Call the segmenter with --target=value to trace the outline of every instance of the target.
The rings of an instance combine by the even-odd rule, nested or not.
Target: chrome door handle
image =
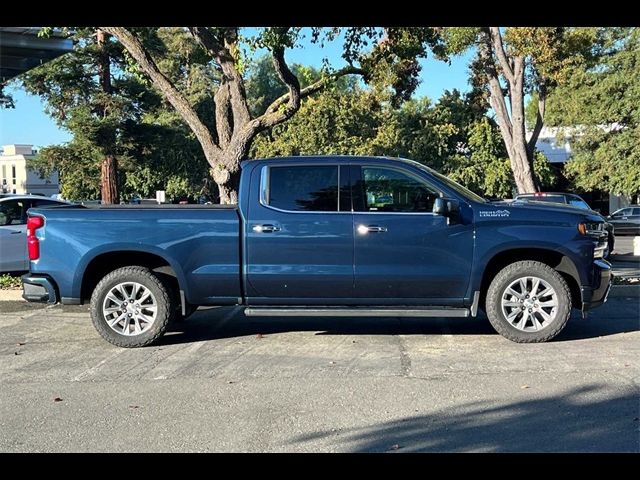
[[[387,228],[382,226],[374,225],[360,225],[356,228],[359,234],[375,233],[382,233],[387,232]]]
[[[259,233],[271,233],[276,232],[281,230],[281,228],[277,226],[270,224],[265,224],[263,225],[256,225],[252,227],[252,231]]]

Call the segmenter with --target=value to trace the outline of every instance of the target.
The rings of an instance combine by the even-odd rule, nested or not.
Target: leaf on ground
[[[129,405],[129,408],[132,409],[137,409],[140,407],[137,405]]]
[[[519,388],[524,389],[526,389],[531,388],[527,385],[523,385]]]
[[[19,346],[23,346],[27,343],[25,342],[20,342],[16,344]]]
[[[56,397],[52,400],[55,402],[62,402],[63,400],[63,399],[59,397]]]
[[[20,354],[17,350],[16,352],[15,350],[14,355],[20,355]]]

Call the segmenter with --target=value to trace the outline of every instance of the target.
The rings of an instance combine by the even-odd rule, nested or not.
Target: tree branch
[[[216,127],[220,148],[224,149],[229,143],[233,131],[232,120],[230,117],[230,96],[228,84],[223,80],[220,84],[214,96]]]
[[[189,27],[189,30],[192,35],[210,55],[214,57],[220,66],[224,77],[223,81],[227,83],[229,87],[229,96],[234,119],[234,125],[242,126],[251,120],[251,116],[247,102],[243,78],[236,67],[235,60],[230,52],[237,40],[237,34],[234,28],[227,28],[224,34],[224,39],[218,39],[211,30],[205,27]]]
[[[269,107],[266,112],[256,119],[259,123],[259,129],[266,129],[283,122],[288,119],[299,109],[301,100],[300,84],[298,79],[289,68],[284,58],[284,47],[279,46],[272,49],[272,59],[275,70],[279,78],[288,87],[287,102],[282,104],[286,107],[272,109]]]
[[[317,92],[325,88],[330,83],[341,77],[352,74],[365,76],[365,70],[350,66],[342,69],[315,82],[300,90],[300,95],[301,99]],[[289,93],[287,93],[273,101],[271,105],[267,108],[265,113],[275,112],[282,105],[289,101]]]
[[[496,114],[496,120],[500,129],[508,151],[512,151],[513,141],[511,119],[507,107],[504,94],[499,79],[499,77],[492,54],[492,46],[490,33],[487,28],[483,33],[484,41],[479,46],[479,54],[485,67],[484,68],[488,81],[490,92],[490,103]]]
[[[494,51],[497,57],[505,77],[510,84],[514,83],[514,73],[508,58],[504,49],[504,45],[502,39],[501,34],[498,27],[490,27],[489,32],[491,39]]]
[[[148,76],[156,87],[181,116],[197,137],[209,162],[213,164],[216,159],[212,157],[222,152],[215,143],[210,131],[200,119],[185,97],[169,80],[159,69],[157,65],[138,38],[125,28],[121,27],[100,27],[101,29],[117,38]]]
[[[543,84],[541,84],[538,89],[538,106],[535,125],[533,129],[532,134],[528,142],[527,147],[528,154],[529,158],[533,158],[535,147],[536,144],[542,129],[544,125],[544,119],[546,104],[546,86]]]

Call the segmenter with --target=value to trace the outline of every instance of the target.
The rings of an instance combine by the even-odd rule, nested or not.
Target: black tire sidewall
[[[496,331],[510,340],[520,343],[534,343],[547,341],[558,335],[566,325],[571,313],[571,294],[567,284],[560,274],[544,263],[532,261],[521,261],[509,265],[499,272],[491,283],[487,295],[487,317]],[[508,322],[502,312],[501,303],[501,297],[506,288],[514,281],[524,276],[535,276],[541,278],[552,286],[556,292],[558,299],[558,304],[556,318],[550,326],[537,332],[525,332],[517,329]]]
[[[127,348],[144,346],[152,343],[164,334],[168,323],[171,319],[172,303],[169,293],[164,285],[149,269],[142,267],[124,267],[111,272],[101,280],[93,291],[90,308],[92,321],[99,334],[110,343],[114,345]],[[141,335],[127,336],[117,333],[107,324],[102,311],[102,305],[107,294],[116,285],[125,282],[136,282],[142,284],[145,288],[149,289],[154,296],[158,306],[156,319],[151,327]]]

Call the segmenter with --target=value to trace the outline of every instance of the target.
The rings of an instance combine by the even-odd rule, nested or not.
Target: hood
[[[535,211],[538,213],[550,213],[573,214],[586,218],[592,221],[605,221],[603,217],[595,211],[582,209],[571,205],[548,202],[519,200],[513,201],[502,201],[492,202],[489,204],[499,210],[504,209],[525,214],[528,212]]]

